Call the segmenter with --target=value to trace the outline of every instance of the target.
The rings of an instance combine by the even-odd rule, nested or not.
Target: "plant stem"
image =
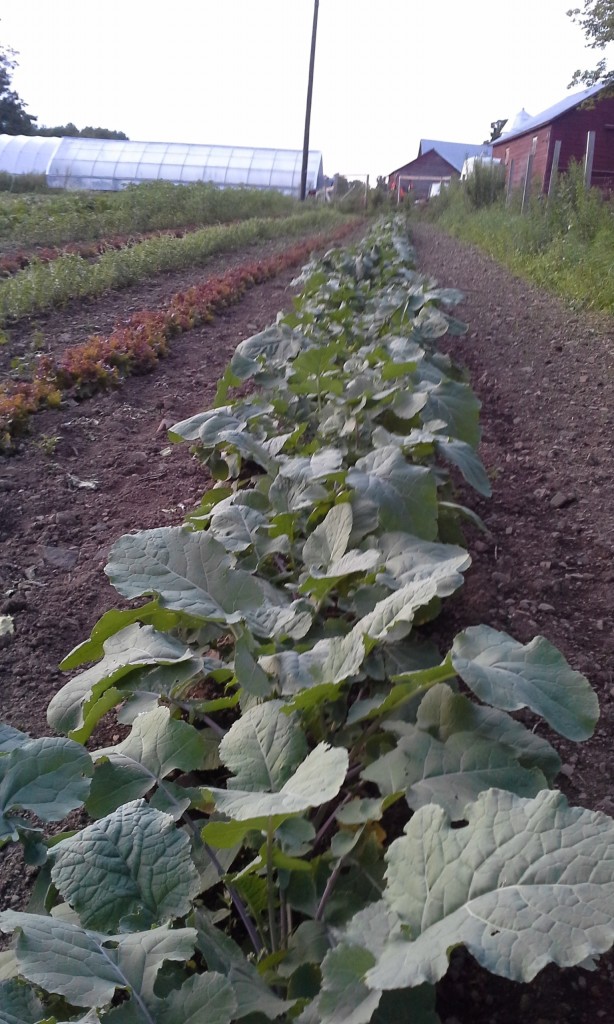
[[[273,872],[273,852],[274,830],[271,817],[268,821],[267,838],[267,882],[268,910],[270,941],[270,948],[272,953],[277,952],[277,943],[275,913],[275,894]]]
[[[333,890],[340,873],[343,862],[343,859],[338,861],[329,878],[315,914],[315,920],[317,921],[321,920],[327,902]]]

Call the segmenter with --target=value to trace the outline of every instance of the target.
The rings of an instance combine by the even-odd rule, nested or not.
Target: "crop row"
[[[31,380],[0,385],[0,451],[11,451],[13,439],[25,431],[30,416],[41,408],[55,408],[59,406],[65,393],[81,398],[116,384],[123,376],[150,371],[167,352],[172,337],[213,319],[214,315],[226,306],[239,300],[247,288],[266,280],[287,268],[299,265],[314,250],[338,240],[355,226],[347,221],[325,235],[311,237],[268,259],[249,262],[225,273],[208,279],[172,296],[165,308],[157,311],[139,311],[117,326],[109,336],[92,336],[81,344],[68,348],[59,357],[39,356]]]
[[[251,1019],[317,1024],[409,1022],[436,1024],[436,983],[446,972],[450,950],[463,944],[483,966],[508,978],[528,982],[547,963],[588,965],[614,942],[614,821],[568,804],[551,786],[561,763],[547,739],[508,713],[523,707],[571,741],[591,735],[599,712],[593,690],[543,637],[525,645],[485,625],[461,631],[445,655],[419,631],[460,586],[471,559],[457,540],[463,516],[452,477],[458,471],[485,496],[491,488],[478,456],[478,401],[451,361],[436,351],[437,338],[464,330],[448,311],[459,294],[427,285],[411,268],[411,252],[398,226],[371,234],[359,252],[330,254],[310,269],[296,310],[239,345],[218,389],[215,407],[172,427],[171,438],[188,442],[216,481],[183,526],[132,532],[114,544],[105,572],[122,598],[146,604],[108,612],[62,665],[77,674],[51,699],[47,721],[62,738],[32,739],[5,725],[0,737],[4,826],[0,841],[22,840],[29,861],[41,865],[32,912],[1,911],[0,930],[18,933],[0,989],[14,1016],[28,998],[29,1018],[150,1024],[187,1024],[202,1017],[219,1024]],[[93,822],[47,846],[21,810],[51,821],[84,804]],[[84,745],[111,710],[129,732],[119,743],[89,752]],[[231,402],[231,390],[250,381],[256,390]]]
[[[95,263],[77,254],[63,255],[49,263],[35,263],[8,279],[0,282],[0,326],[33,314],[42,312],[73,299],[98,296],[110,290],[131,286],[155,274],[204,265],[213,254],[235,250],[264,239],[299,235],[310,229],[325,228],[340,222],[341,217],[326,210],[308,210],[290,217],[278,218],[255,218],[230,224],[208,227],[177,237],[157,236],[122,249],[105,251]]]
[[[47,263],[66,255],[77,255],[90,260],[96,258],[109,250],[121,249],[130,247],[152,237],[179,237],[199,229],[193,226],[152,231],[111,236],[91,241],[67,243],[61,247],[40,247],[16,250],[0,256],[0,277],[10,277],[36,262]]]
[[[151,182],[132,187],[120,192],[64,192],[48,195],[18,195],[0,194],[0,240],[21,244],[56,245],[71,241],[100,239],[109,235],[142,232],[199,224],[204,225],[244,218],[290,215],[300,207],[297,201],[276,192],[250,189],[220,189],[213,185],[198,183],[178,187],[167,182]]]

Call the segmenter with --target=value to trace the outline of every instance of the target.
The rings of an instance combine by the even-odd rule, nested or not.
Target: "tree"
[[[87,126],[82,129],[78,129],[71,121],[66,124],[51,127],[43,126],[37,129],[37,134],[47,137],[81,137],[101,139],[111,139],[128,141],[128,137],[124,132],[98,127]]]
[[[606,45],[614,40],[614,0],[584,0],[584,7],[572,9],[566,13],[581,27],[587,40],[587,46],[592,49],[604,49]],[[614,70],[608,70],[605,56],[598,61],[595,68],[591,70],[576,70],[571,81],[571,86],[581,83],[591,86],[601,82],[609,86],[614,90]]]
[[[17,66],[14,50],[0,46],[0,133],[12,135],[30,135],[34,133],[36,117],[27,113],[23,102],[16,92],[11,88],[12,78],[12,73]]]

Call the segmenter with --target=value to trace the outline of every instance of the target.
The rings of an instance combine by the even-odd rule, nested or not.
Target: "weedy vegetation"
[[[547,963],[588,966],[614,942],[614,822],[604,815],[569,805],[552,786],[561,764],[540,723],[576,742],[591,736],[599,712],[592,688],[543,637],[524,645],[486,625],[465,629],[443,653],[424,634],[445,599],[459,588],[470,562],[459,527],[471,511],[459,504],[451,472],[486,496],[490,485],[478,455],[478,401],[453,363],[435,349],[438,338],[465,330],[449,311],[459,293],[429,286],[415,272],[406,238],[398,224],[377,229],[357,252],[333,252],[308,269],[295,311],[239,345],[219,387],[214,408],[173,426],[172,440],[189,444],[215,481],[182,527],[162,527],[123,536],[111,550],[106,573],[121,596],[146,602],[130,610],[109,610],[62,665],[75,674],[49,703],[48,722],[59,737],[36,739],[2,726],[2,842],[21,841],[27,861],[41,866],[29,912],[0,912],[0,930],[16,934],[12,949],[0,955],[2,1005],[14,1021],[186,1024],[205,1016],[209,1024],[284,1020],[306,1024],[434,1024],[436,988],[455,946],[464,945],[485,968],[509,978],[528,982]],[[48,823],[83,805],[92,820],[84,829],[46,841],[26,812]],[[128,733],[120,743],[95,749],[95,727],[113,710]],[[528,725],[509,714],[522,707],[531,713]],[[248,384],[256,390],[232,400],[233,388]]]
[[[488,192],[488,169],[481,169],[481,174],[464,182],[454,182],[424,208],[411,210],[409,216],[432,221],[454,236],[477,245],[500,262],[549,291],[559,294],[577,306],[611,312],[614,308],[614,288],[612,270],[612,252],[614,248],[614,207],[597,188],[585,190],[582,166],[572,163],[567,173],[559,177],[554,195],[549,197],[533,195],[527,210],[522,214],[520,193],[514,194],[507,205],[501,188]]]

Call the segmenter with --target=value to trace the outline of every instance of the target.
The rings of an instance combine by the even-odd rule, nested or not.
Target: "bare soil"
[[[489,531],[470,540],[474,562],[461,593],[451,600],[441,623],[445,635],[480,621],[505,630],[523,642],[540,633],[562,649],[573,667],[585,673],[599,692],[602,714],[594,738],[580,746],[550,737],[565,761],[560,783],[571,801],[614,815],[611,780],[614,727],[614,480],[612,450],[614,419],[614,321],[580,313],[515,277],[475,249],[448,238],[429,225],[417,225],[415,232],[419,268],[443,284],[461,288],[467,296],[458,313],[469,325],[469,335],[447,343],[455,358],[466,366],[483,406],[483,457],[495,490],[489,502],[467,496]],[[14,617],[15,634],[0,638],[0,720],[37,736],[48,732],[44,709],[63,680],[58,663],[109,606],[121,604],[102,571],[111,543],[126,531],[180,522],[208,484],[206,474],[191,459],[186,445],[169,447],[164,427],[211,404],[217,381],[239,340],[265,327],[291,300],[292,271],[253,289],[221,318],[174,341],[171,353],[150,376],[130,378],[119,390],[34,417],[32,434],[14,457],[0,459],[0,613]],[[487,975],[459,950],[441,987],[440,1014],[445,1024],[573,1024],[613,1020],[614,957],[602,957],[598,971],[545,969],[531,985],[518,986]],[[225,256],[198,274],[160,278],[139,289],[71,307],[25,325],[12,339],[25,356],[37,348],[42,333],[48,348],[74,343],[95,329],[105,331],[130,312],[158,305],[196,276],[199,280],[241,260]],[[31,880],[14,852],[0,853],[0,907],[21,905]]]

